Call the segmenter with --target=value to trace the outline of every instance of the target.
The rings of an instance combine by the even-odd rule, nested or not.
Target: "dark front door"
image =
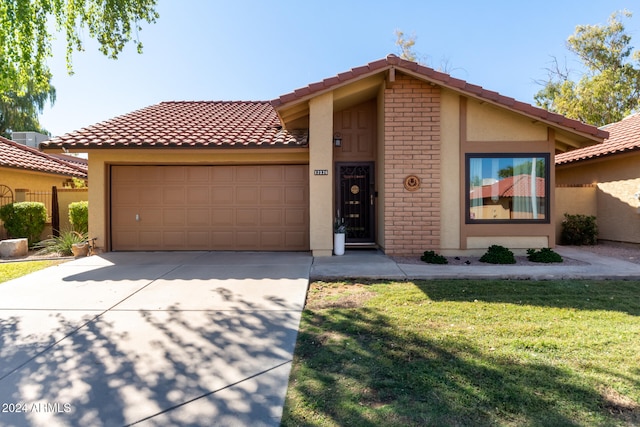
[[[336,207],[338,217],[343,218],[347,226],[346,243],[364,244],[376,242],[374,233],[375,227],[375,213],[374,204],[375,200],[374,177],[374,162],[351,162],[349,163],[336,163],[336,175],[337,179],[336,188]]]

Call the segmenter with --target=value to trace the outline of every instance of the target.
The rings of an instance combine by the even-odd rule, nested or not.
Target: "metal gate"
[[[10,204],[14,202],[14,196],[13,192],[10,187],[0,184],[0,207]],[[3,223],[0,218],[0,240],[5,239],[8,237],[6,230]]]
[[[346,244],[375,244],[375,209],[374,166],[372,162],[357,163],[336,163],[336,191],[338,216],[343,218],[347,226]]]

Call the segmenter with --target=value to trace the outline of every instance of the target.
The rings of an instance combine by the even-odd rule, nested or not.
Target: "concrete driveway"
[[[279,425],[299,322],[307,288],[312,256],[304,253],[175,252],[171,253],[112,253],[77,260],[40,271],[0,285],[0,426],[120,426],[124,425],[183,426],[202,426]]]

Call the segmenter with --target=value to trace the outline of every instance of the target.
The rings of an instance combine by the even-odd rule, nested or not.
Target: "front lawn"
[[[313,283],[309,290],[307,306],[303,314],[282,422],[283,426],[524,426],[621,426],[640,425],[640,283],[628,281],[466,281],[443,280],[436,281],[357,283]]]
[[[0,283],[8,281],[13,279],[47,267],[59,264],[64,261],[50,261],[28,261],[4,263],[0,263]]]

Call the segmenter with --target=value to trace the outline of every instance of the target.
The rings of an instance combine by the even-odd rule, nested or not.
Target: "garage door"
[[[299,251],[309,249],[308,165],[200,166],[113,166],[111,168],[111,245],[113,251],[144,250],[282,250]]]

